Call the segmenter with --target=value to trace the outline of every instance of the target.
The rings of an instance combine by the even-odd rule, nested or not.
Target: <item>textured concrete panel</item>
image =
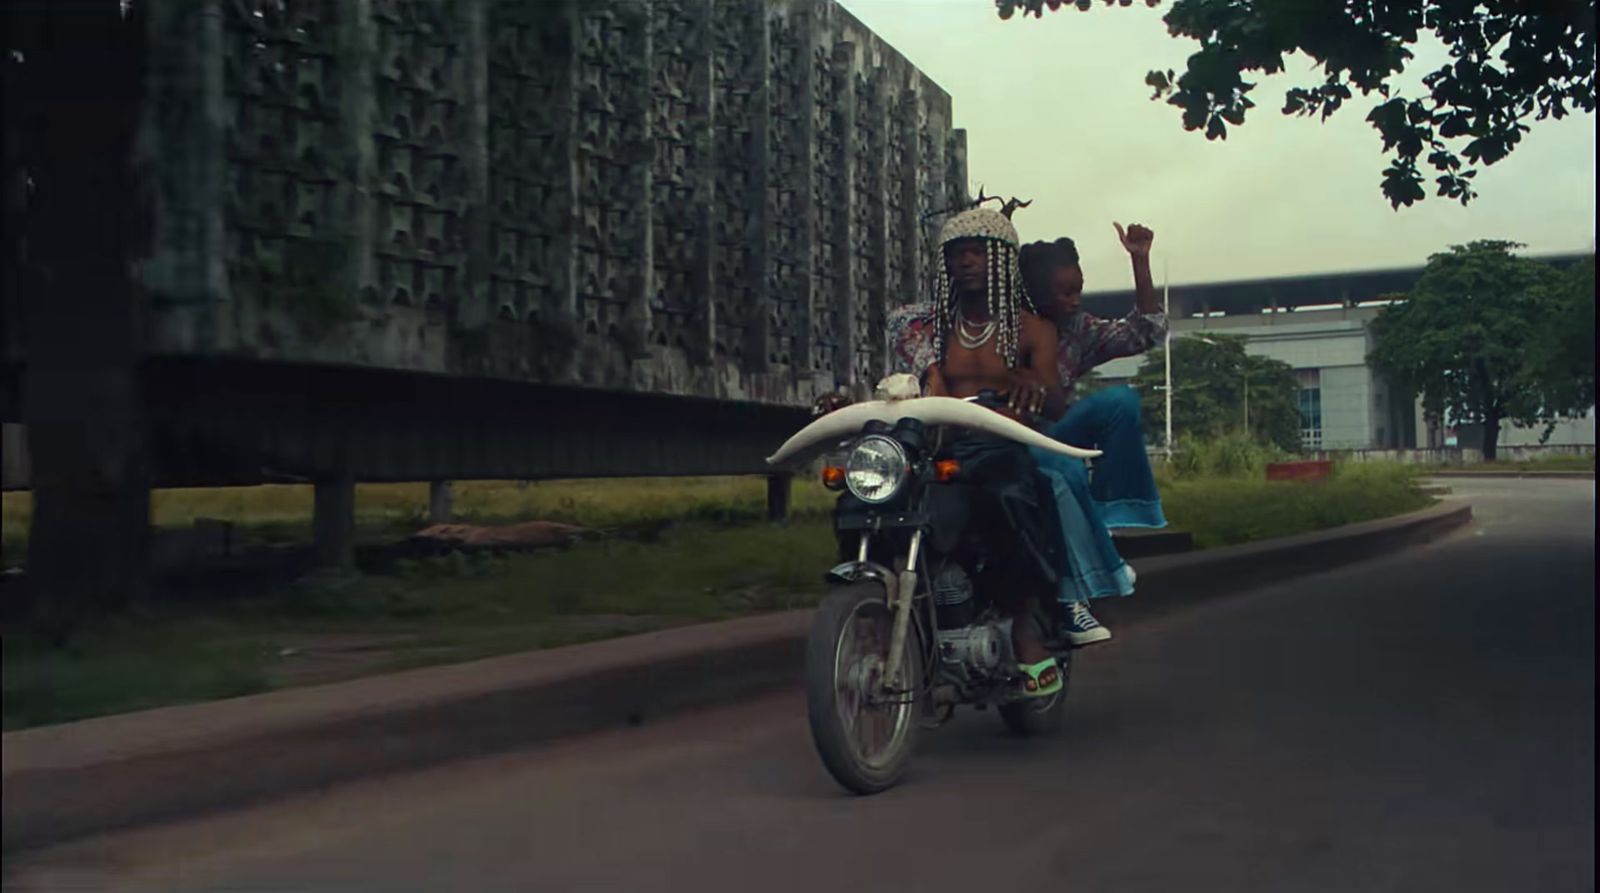
[[[148,18],[153,65],[141,144],[156,198],[154,243],[138,272],[152,299],[152,354],[344,365],[789,405],[806,404],[819,389],[868,388],[883,371],[880,331],[885,311],[923,291],[935,214],[965,196],[965,139],[951,128],[949,95],[831,0],[482,0],[283,4],[266,0],[155,0]]]

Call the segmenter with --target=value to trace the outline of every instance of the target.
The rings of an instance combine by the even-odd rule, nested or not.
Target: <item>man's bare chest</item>
[[[986,388],[1002,389],[1009,383],[1011,370],[991,342],[975,349],[970,349],[957,344],[949,344],[941,370],[946,381],[955,396],[971,396]]]

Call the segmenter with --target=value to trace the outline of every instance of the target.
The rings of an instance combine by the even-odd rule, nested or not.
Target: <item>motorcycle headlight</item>
[[[859,499],[868,503],[883,503],[894,497],[904,482],[909,472],[909,461],[903,448],[894,440],[880,436],[868,436],[859,441],[850,452],[845,465],[845,480],[848,490]]]

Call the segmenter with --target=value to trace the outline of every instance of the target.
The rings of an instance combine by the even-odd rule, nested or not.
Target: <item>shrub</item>
[[[1167,473],[1174,477],[1214,477],[1231,478],[1264,476],[1266,464],[1292,459],[1292,455],[1273,445],[1256,440],[1242,433],[1234,432],[1214,438],[1197,441],[1176,453]]]

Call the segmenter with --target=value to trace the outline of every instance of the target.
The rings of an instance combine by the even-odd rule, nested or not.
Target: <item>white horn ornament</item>
[[[947,397],[924,397],[915,399],[865,402],[844,407],[815,420],[794,435],[766,460],[769,465],[797,464],[824,448],[857,434],[867,422],[875,420],[892,424],[903,418],[915,418],[927,425],[949,425],[991,433],[1025,445],[1076,458],[1093,458],[1101,455],[1101,451],[1076,447],[1053,439],[997,412],[960,399]]]

